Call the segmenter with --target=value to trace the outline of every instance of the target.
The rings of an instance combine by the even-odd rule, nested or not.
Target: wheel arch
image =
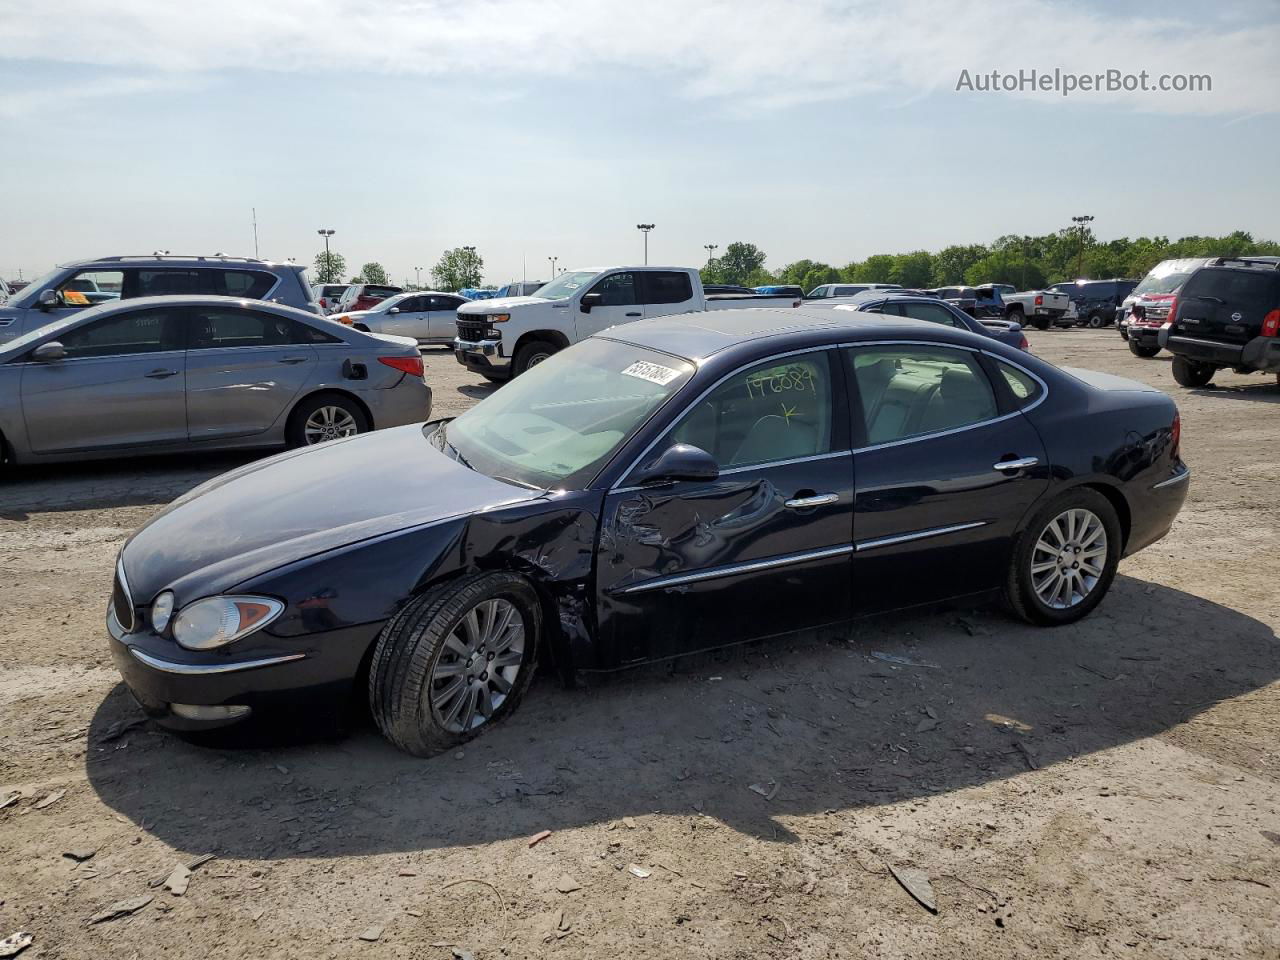
[[[312,390],[296,398],[293,403],[286,420],[286,431],[293,424],[297,415],[303,404],[320,396],[330,395],[340,397],[352,401],[360,408],[369,424],[371,430],[377,428],[372,412],[367,403],[355,393],[331,386],[324,386]]]
[[[541,340],[555,344],[561,350],[571,345],[567,336],[560,331],[552,330],[534,330],[522,334],[517,340],[512,352],[513,357],[522,347],[531,342]]]
[[[1132,526],[1132,512],[1131,507],[1122,489],[1115,485],[1094,480],[1081,483],[1070,489],[1089,489],[1099,493],[1109,501],[1115,510],[1121,528],[1122,540],[1122,557],[1127,548]]]

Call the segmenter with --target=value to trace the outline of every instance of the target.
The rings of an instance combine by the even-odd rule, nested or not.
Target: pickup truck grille
[[[473,342],[483,340],[488,329],[488,323],[484,320],[465,320],[458,317],[457,324],[458,335],[460,339]]]

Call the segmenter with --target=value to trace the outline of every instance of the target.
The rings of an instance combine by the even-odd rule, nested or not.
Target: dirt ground
[[[1132,376],[1172,392],[1183,411],[1183,451],[1194,472],[1188,504],[1167,539],[1125,562],[1110,596],[1086,622],[1051,631],[1019,625],[995,609],[893,617],[630,673],[593,688],[568,691],[541,677],[515,719],[457,753],[424,762],[398,754],[367,728],[342,741],[218,751],[191,745],[138,720],[105,651],[103,619],[114,555],[126,535],[169,499],[245,457],[220,456],[23,471],[0,488],[0,804],[0,876],[0,934],[33,933],[28,958],[361,958],[540,957],[999,958],[1028,957],[1280,957],[1280,577],[1280,392],[1271,379],[1219,374],[1216,389],[1184,391],[1173,383],[1167,359],[1137,360],[1111,330],[1031,332],[1034,351],[1051,360]],[[439,415],[460,411],[491,389],[439,352],[427,360]],[[917,869],[930,878],[937,914],[918,904],[889,871]],[[176,866],[209,854],[180,897],[160,884]],[[136,912],[93,924],[122,900]]]

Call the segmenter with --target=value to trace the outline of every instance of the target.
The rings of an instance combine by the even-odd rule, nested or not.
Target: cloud
[[[685,96],[759,110],[871,95],[896,105],[933,93],[955,96],[958,109],[968,97],[1014,97],[1045,101],[1062,100],[1057,92],[956,93],[962,69],[971,75],[1028,70],[1097,74],[1112,70],[1211,75],[1211,92],[1173,93],[1126,91],[1076,93],[1068,102],[1104,105],[1141,112],[1238,116],[1276,111],[1274,92],[1280,85],[1280,23],[1258,6],[1254,20],[1148,15],[1048,0],[647,0],[222,0],[206,6],[165,0],[43,0],[0,0],[0,57],[114,68],[138,76],[253,70],[296,72],[375,72],[431,75],[508,85],[542,77],[577,77],[601,71],[647,83],[664,79]]]

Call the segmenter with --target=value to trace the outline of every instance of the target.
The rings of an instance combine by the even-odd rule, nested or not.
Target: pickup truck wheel
[[[519,348],[513,359],[513,376],[519,375],[527,371],[531,367],[545,360],[559,350],[555,345],[546,341],[530,341]]]
[[[1049,316],[1037,316],[1032,318],[1031,323],[1037,330],[1045,331],[1049,329],[1051,322]]]
[[[1025,324],[1025,317],[1023,309],[1018,305],[1009,309],[1005,319],[1011,322],[1016,322],[1020,324]]]
[[[1155,357],[1159,352],[1161,348],[1157,345],[1143,345],[1138,340],[1126,337],[1130,351],[1136,356],[1144,358],[1150,358]]]
[[[1086,322],[1088,326],[1093,329],[1099,329],[1106,324],[1105,318],[1101,312],[1094,312],[1089,315]]]
[[[1114,507],[1104,495],[1085,487],[1070,491],[1038,511],[1017,539],[1005,587],[1006,596],[1015,613],[1027,622],[1047,626],[1065,625],[1083,618],[1099,604],[1111,586],[1120,560],[1122,532]]]
[[[486,573],[446,583],[408,602],[379,634],[369,673],[370,710],[382,734],[396,747],[415,756],[426,757],[451,749],[483,733],[515,710],[532,681],[541,629],[541,607],[533,586],[523,577],[513,573]]]
[[[1192,388],[1202,387],[1210,383],[1217,369],[1211,365],[1189,360],[1181,356],[1174,356],[1172,364],[1172,373],[1176,382],[1183,387]]]

